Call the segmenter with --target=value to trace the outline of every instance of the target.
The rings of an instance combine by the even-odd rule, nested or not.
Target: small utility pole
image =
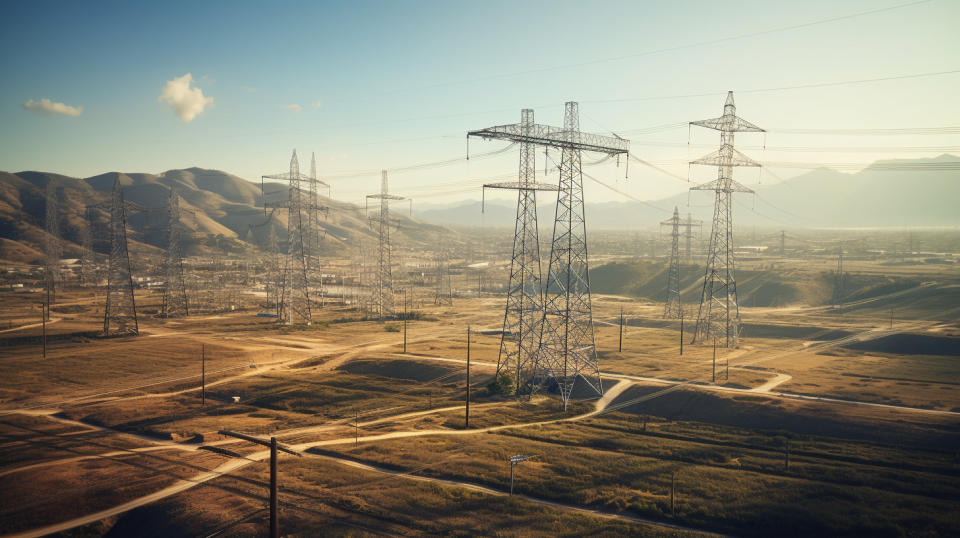
[[[622,353],[623,330],[624,318],[622,305],[620,309],[619,324],[619,342],[618,351]]]
[[[278,475],[277,454],[279,450],[302,458],[302,454],[277,443],[276,437],[272,437],[268,440],[228,430],[220,430],[219,433],[225,436],[232,437],[244,440],[270,448],[270,499],[269,503],[270,513],[270,518],[269,523],[270,527],[269,534],[271,538],[279,538],[278,507]]]
[[[683,356],[683,347],[684,325],[684,319],[683,310],[681,307],[680,314],[680,319],[681,323],[680,332],[680,355]]]
[[[672,474],[671,479],[670,499],[671,517],[675,516],[675,490],[676,474],[675,470]]]
[[[510,495],[513,495],[514,489],[514,467],[520,463],[527,460],[529,457],[521,455],[516,455],[509,458],[510,466]]]
[[[205,404],[205,346],[206,345],[202,344],[201,361],[202,369],[201,382],[202,380],[201,393],[201,403],[203,407]]]
[[[716,383],[716,357],[717,341],[716,336],[714,336],[713,349],[713,383]]]
[[[47,354],[47,347],[46,328],[47,314],[49,310],[49,303],[41,303],[42,327],[42,358],[46,360]]]
[[[403,313],[403,353],[407,353],[407,293],[405,288],[403,291],[404,315]]]
[[[470,383],[470,343],[471,329],[468,324],[467,333],[467,347],[466,358],[467,362],[466,371],[466,390],[465,413],[465,429],[469,429],[469,421],[470,415],[469,411],[470,401],[470,392],[471,388]]]
[[[270,538],[279,538],[278,506],[277,475],[277,444],[276,437],[271,437],[270,440]]]

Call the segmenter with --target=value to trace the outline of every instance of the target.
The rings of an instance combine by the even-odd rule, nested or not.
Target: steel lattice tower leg
[[[731,211],[732,193],[718,190],[715,194],[715,207],[704,282],[695,333],[693,342],[708,342],[713,336],[724,342],[725,347],[735,347],[738,338],[740,317],[734,270],[734,258],[732,250],[732,216]]]
[[[537,359],[537,378],[557,380],[565,409],[578,377],[582,379],[598,393],[602,395],[602,385],[594,339],[589,277],[587,244],[582,185],[581,150],[564,148],[561,152],[560,180],[545,297],[544,314],[540,350]],[[578,103],[568,101],[565,105],[564,130],[570,142],[579,142]],[[595,376],[595,382],[586,376]]]
[[[518,198],[510,276],[498,362],[497,373],[506,372],[514,379],[515,393],[519,395],[530,392],[530,381],[534,374],[535,357],[538,350],[543,313],[542,278],[538,232],[535,181],[535,144],[522,143],[520,150]],[[524,109],[521,113],[521,129],[528,133],[534,126],[534,114],[532,109]]]
[[[45,217],[45,264],[44,275],[48,303],[52,304],[56,302],[56,287],[60,281],[60,274],[59,267],[61,252],[61,246],[59,238],[59,221],[57,209],[58,203],[57,190],[52,179],[46,184]]]
[[[671,234],[672,242],[667,284],[667,295],[663,317],[667,319],[678,319],[681,315],[680,286],[679,249],[679,236],[680,218],[676,206],[672,218],[661,224],[668,224],[672,226]]]
[[[393,298],[392,263],[391,256],[390,231],[389,201],[387,171],[382,171],[380,206],[378,221],[378,258],[375,303],[378,316],[381,320],[394,312]]]
[[[293,323],[299,321],[310,324],[312,320],[307,270],[308,238],[305,233],[309,233],[308,215],[303,206],[298,159],[294,150],[290,164],[289,198],[287,246],[280,318],[287,323]]]
[[[304,235],[309,239],[307,243],[308,282],[312,285],[314,283],[320,284],[319,249],[319,217],[318,178],[316,164],[315,153],[312,153],[308,192],[309,200],[307,227]]]
[[[182,228],[180,218],[179,196],[171,188],[168,203],[168,216],[167,229],[168,237],[167,248],[164,262],[165,282],[163,301],[163,309],[162,316],[167,317],[189,315],[189,307],[184,277],[181,243]]]
[[[109,234],[111,246],[107,274],[107,290],[104,314],[104,336],[129,334],[138,335],[139,330],[134,296],[132,275],[126,235],[126,219],[125,204],[118,176],[113,188]]]
[[[434,305],[438,306],[443,305],[452,305],[452,289],[448,258],[442,240],[439,242],[441,253],[436,256],[436,275],[435,296]]]

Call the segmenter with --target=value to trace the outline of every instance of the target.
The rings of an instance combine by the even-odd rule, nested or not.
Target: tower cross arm
[[[558,185],[535,182],[499,182],[497,183],[492,183],[484,184],[483,187],[484,188],[518,190],[556,191],[560,190],[559,189]]]
[[[315,179],[302,173],[293,175],[288,172],[283,173],[271,174],[261,176],[261,180],[268,179],[289,181],[292,180],[296,180],[308,182],[315,182],[319,185],[326,187],[331,186],[320,179]]]
[[[494,139],[505,140],[517,143],[526,143],[563,149],[571,149],[597,152],[613,155],[629,153],[629,140],[618,137],[614,137],[568,130],[563,128],[538,124],[527,126],[518,123],[491,127],[467,132],[467,137],[480,137],[486,139]]]
[[[397,200],[405,200],[406,198],[401,196],[388,194],[376,193],[378,194],[372,194],[366,195],[366,199],[376,199]]]
[[[718,150],[690,162],[690,164],[695,164],[719,166],[737,166],[760,167],[761,164],[733,148],[730,144],[726,144]]]
[[[761,128],[750,122],[732,114],[725,114],[724,116],[709,119],[690,122],[690,125],[694,125],[726,132],[766,132],[765,129]]]
[[[754,193],[754,191],[747,187],[731,179],[717,179],[712,181],[691,187],[689,190],[694,191],[712,191],[731,192]]]

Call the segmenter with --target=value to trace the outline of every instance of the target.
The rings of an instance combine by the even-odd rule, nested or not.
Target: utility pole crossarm
[[[537,124],[528,127],[518,123],[491,127],[468,132],[467,137],[480,137],[486,139],[496,139],[505,140],[517,143],[525,143],[564,149],[590,151],[615,155],[629,153],[629,140],[620,138],[568,130],[564,128]]]
[[[377,199],[398,200],[404,200],[407,198],[400,196],[396,195],[377,193],[379,194],[372,194],[366,195],[366,199]]]
[[[218,433],[225,436],[232,437],[244,440],[264,446],[270,447],[272,442],[268,439],[263,439],[242,433],[229,430],[219,430]],[[277,443],[277,450],[297,456],[302,458],[302,454],[284,445]]]
[[[291,179],[303,181],[315,181],[316,183],[325,187],[329,187],[330,185],[319,179],[313,178],[302,173],[294,174],[287,172],[282,173],[262,175],[261,180],[268,179],[290,181]]]
[[[709,119],[690,122],[690,125],[694,125],[722,131],[735,132],[766,132],[765,129],[759,127],[741,118],[734,115],[725,115],[720,117]]]

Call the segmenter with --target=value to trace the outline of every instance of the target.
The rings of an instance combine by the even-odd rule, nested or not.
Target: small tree
[[[491,394],[510,394],[513,390],[513,380],[507,372],[503,371],[497,373],[487,386],[488,389]]]

